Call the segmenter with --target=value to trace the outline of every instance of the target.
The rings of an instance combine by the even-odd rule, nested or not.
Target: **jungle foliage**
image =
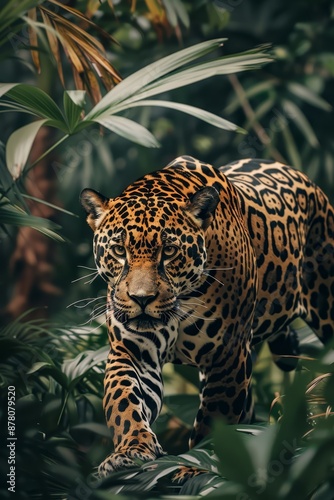
[[[211,437],[189,453],[186,443],[198,404],[196,370],[185,367],[165,370],[166,394],[164,409],[154,427],[168,455],[152,464],[138,464],[138,469],[120,472],[100,482],[94,473],[113,445],[102,412],[103,370],[108,348],[104,319],[105,285],[96,274],[92,258],[91,235],[77,201],[82,188],[91,187],[113,197],[132,180],[167,163],[180,154],[188,154],[218,166],[240,158],[253,157],[275,158],[301,169],[322,186],[333,202],[334,173],[332,127],[332,106],[334,67],[334,4],[328,0],[314,1],[196,0],[105,1],[81,0],[68,2],[28,0],[21,1],[0,1],[0,60],[2,65],[0,92],[1,132],[0,175],[1,313],[0,349],[1,431],[5,443],[7,436],[7,387],[16,387],[16,489],[20,498],[129,499],[187,496],[223,499],[302,499],[323,500],[332,498],[334,489],[333,346],[321,347],[303,323],[295,323],[304,351],[294,374],[284,376],[275,368],[265,345],[259,353],[254,375],[257,422],[253,425],[227,426],[217,421]],[[180,486],[171,481],[180,464],[201,469],[202,473]],[[0,447],[0,470],[3,479],[8,471],[8,449]],[[5,483],[1,498],[11,498]],[[38,295],[38,307],[31,299]]]

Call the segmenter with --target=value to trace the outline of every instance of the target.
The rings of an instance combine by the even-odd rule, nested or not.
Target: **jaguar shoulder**
[[[288,166],[266,160],[240,160],[218,170],[193,158],[185,156],[176,159],[165,168],[147,175],[132,184],[114,199],[109,199],[92,190],[83,190],[81,200],[88,215],[87,220],[94,232],[94,252],[97,269],[108,285],[108,302],[107,317],[110,347],[106,368],[104,406],[107,423],[113,430],[114,451],[101,465],[99,470],[101,477],[121,468],[134,465],[133,459],[152,460],[162,455],[163,451],[151,426],[161,410],[163,392],[161,369],[165,362],[184,363],[197,366],[201,379],[201,402],[190,440],[190,447],[199,442],[208,432],[212,417],[222,416],[230,423],[248,422],[252,414],[250,387],[252,368],[251,347],[255,344],[266,339],[280,366],[288,370],[294,366],[278,356],[298,354],[298,345],[289,325],[297,317],[302,317],[324,343],[332,338],[334,330],[334,218],[333,209],[324,193],[302,173]]]

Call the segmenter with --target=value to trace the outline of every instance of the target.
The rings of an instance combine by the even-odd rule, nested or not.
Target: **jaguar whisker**
[[[92,303],[101,299],[104,299],[105,301],[106,297],[104,296],[100,296],[98,297],[92,298],[88,298],[80,299],[66,306],[66,308],[69,308],[73,306],[77,308],[84,308],[91,304]],[[78,305],[83,302],[86,302],[82,305]]]
[[[220,285],[225,286],[225,284],[217,278],[214,276],[208,273],[204,273],[206,272],[202,273],[213,279],[220,284]]]
[[[91,273],[84,276],[82,276],[71,281],[71,283],[75,283],[82,280],[91,277],[89,276],[94,276],[93,278],[85,283],[86,285],[87,283],[89,284],[93,282],[99,274],[97,270],[96,271]]]

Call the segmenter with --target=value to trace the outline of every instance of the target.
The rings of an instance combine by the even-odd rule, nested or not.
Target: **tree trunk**
[[[12,296],[5,309],[5,318],[9,321],[20,316],[27,311],[32,310],[25,318],[48,317],[48,308],[57,296],[61,294],[61,289],[54,284],[54,266],[57,248],[57,243],[41,233],[29,227],[21,227],[17,233],[16,246],[10,261],[10,272],[13,283],[13,289]],[[57,177],[51,166],[52,159],[48,156],[36,164],[36,165],[27,175],[25,181],[26,191],[30,195],[53,204],[57,204],[56,194],[57,186]],[[33,162],[50,147],[53,136],[53,130],[45,127],[40,130],[36,138],[29,160]],[[27,200],[32,215],[55,220],[56,212],[53,208],[38,202]]]

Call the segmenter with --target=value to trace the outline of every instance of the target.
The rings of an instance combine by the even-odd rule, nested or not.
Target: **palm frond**
[[[25,0],[21,2],[10,0],[0,10],[0,47],[10,41],[13,50],[2,51],[1,58],[10,57],[15,52],[17,47],[21,48],[30,49],[33,62],[39,73],[41,69],[39,55],[41,38],[43,41],[43,51],[47,44],[55,62],[61,83],[65,87],[62,52],[61,47],[72,67],[75,82],[77,89],[86,89],[95,104],[101,97],[100,80],[108,91],[116,84],[120,82],[121,78],[117,70],[108,60],[104,47],[97,39],[87,32],[88,28],[93,30],[108,43],[117,43],[114,38],[77,9],[68,6],[56,0],[43,1],[35,0]],[[28,25],[28,38],[22,35],[22,30]],[[78,58],[83,61],[83,67],[78,71]]]

